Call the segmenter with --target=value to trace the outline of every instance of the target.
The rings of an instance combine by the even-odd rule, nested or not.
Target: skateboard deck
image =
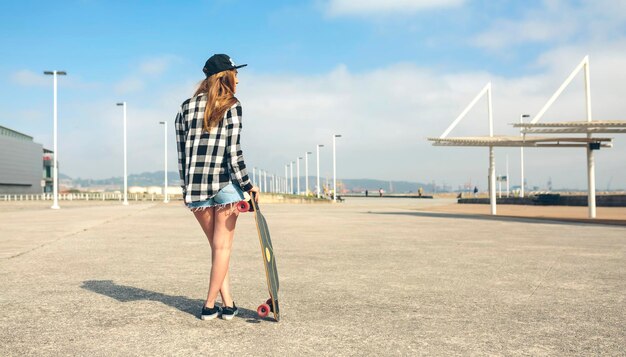
[[[252,197],[248,202],[249,210],[254,213],[255,219],[262,255],[268,290],[270,297],[266,302],[258,307],[257,312],[260,317],[265,317],[272,311],[275,321],[280,321],[279,299],[278,301],[279,282],[275,258],[268,226],[265,218],[261,212],[258,205]]]

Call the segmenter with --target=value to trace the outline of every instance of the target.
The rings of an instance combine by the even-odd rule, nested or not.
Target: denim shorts
[[[240,187],[230,182],[228,185],[219,190],[217,194],[213,197],[203,201],[189,203],[186,206],[192,210],[201,210],[205,208],[214,207],[224,207],[227,205],[235,203],[244,200],[244,194]]]

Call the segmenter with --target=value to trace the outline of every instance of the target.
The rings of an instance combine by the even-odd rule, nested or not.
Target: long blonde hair
[[[208,94],[207,102],[204,113],[203,128],[207,132],[221,121],[226,111],[238,101],[234,95],[236,79],[236,70],[226,70],[212,75],[201,82],[194,95],[204,94]]]

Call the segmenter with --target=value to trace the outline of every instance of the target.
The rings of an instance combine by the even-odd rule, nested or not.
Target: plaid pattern
[[[178,168],[182,184],[184,201],[186,204],[206,200],[216,195],[218,191],[232,182],[239,185],[243,191],[248,191],[253,187],[248,176],[240,145],[240,134],[242,127],[242,108],[239,102],[226,111],[224,118],[220,123],[209,132],[203,131],[203,120],[207,97],[205,93],[186,100],[181,106],[175,120],[178,156]]]

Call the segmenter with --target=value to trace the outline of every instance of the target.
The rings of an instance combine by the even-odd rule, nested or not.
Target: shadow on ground
[[[605,220],[583,221],[575,219],[543,217],[527,217],[497,216],[477,214],[449,213],[429,212],[425,211],[409,212],[377,212],[367,211],[366,214],[391,215],[399,215],[434,218],[445,218],[468,219],[477,220],[498,221],[511,222],[534,223],[546,224],[565,225],[582,225],[595,224],[618,225],[624,225],[617,222],[617,223]]]
[[[140,301],[143,300],[160,302],[168,306],[172,307],[189,314],[199,319],[202,305],[204,301],[200,299],[193,299],[183,296],[175,296],[147,290],[130,286],[116,284],[111,280],[88,280],[83,282],[81,288],[103,295],[113,298],[120,302]],[[239,307],[239,311],[238,318],[243,318],[250,323],[258,323],[263,320],[266,321],[273,321],[273,319],[267,318],[259,318],[255,311]]]

